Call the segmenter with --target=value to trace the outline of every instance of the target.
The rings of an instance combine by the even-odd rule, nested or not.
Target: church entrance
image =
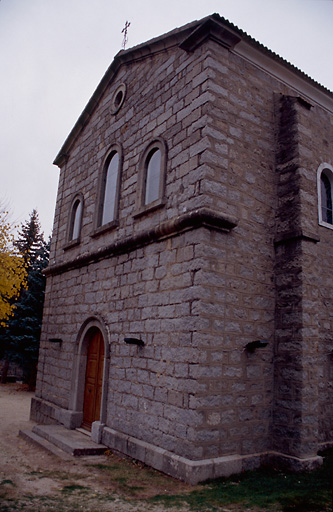
[[[91,426],[94,421],[100,420],[101,403],[103,379],[104,355],[104,341],[101,333],[99,330],[94,332],[89,343],[87,356],[87,360],[84,393],[83,418],[82,427],[88,430],[91,430]]]

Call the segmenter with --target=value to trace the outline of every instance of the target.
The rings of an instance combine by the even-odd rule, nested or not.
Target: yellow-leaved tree
[[[12,227],[8,218],[8,212],[0,205],[0,326],[5,326],[7,321],[13,313],[15,306],[15,300],[19,295],[22,287],[26,287],[26,271],[23,258],[19,256],[13,245]]]

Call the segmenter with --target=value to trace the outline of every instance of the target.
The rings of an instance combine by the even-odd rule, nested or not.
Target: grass
[[[0,482],[0,486],[3,485],[9,485],[16,486],[14,482],[12,480],[8,479],[5,479]]]
[[[110,510],[110,503],[116,499],[145,508],[155,505],[159,505],[166,509],[173,507],[177,510],[187,505],[189,511],[210,512],[226,510],[234,512],[242,512],[246,510],[259,512],[333,512],[332,480],[333,476],[333,449],[323,453],[324,465],[315,471],[295,474],[266,468],[208,482],[192,487],[160,473],[134,460],[120,458],[111,454],[105,464],[90,464],[85,466],[88,471],[89,479],[82,472],[73,474],[65,471],[36,471],[29,474],[36,478],[52,478],[63,486],[52,494],[46,495],[20,494],[14,483],[8,479],[0,480],[0,512],[73,512],[78,510],[77,503],[84,503],[84,512],[92,512]]]
[[[185,495],[158,495],[149,500],[153,503],[163,503],[169,506],[175,506],[186,503],[194,511],[214,511],[223,505],[237,504],[242,507],[254,507],[265,510],[272,510],[277,509],[283,512],[333,512],[333,496],[332,492],[333,480],[333,450],[329,450],[324,454],[324,465],[315,471],[300,473],[288,473],[265,468],[255,471],[248,472],[226,479],[218,479],[214,481],[207,482],[201,488]]]
[[[61,490],[62,493],[74,493],[72,492],[80,491],[81,493],[85,493],[89,492],[89,488],[85,487],[81,485],[74,484],[70,484],[63,487]]]
[[[65,471],[48,471],[42,470],[44,471],[38,470],[40,471],[31,471],[29,474],[38,478],[48,478],[61,481],[64,480],[72,479],[80,479],[81,475],[80,474],[70,473],[70,475]]]
[[[119,495],[128,499],[134,500],[136,499],[141,501],[150,498],[160,492],[163,492],[179,494],[180,491],[186,492],[186,490],[191,488],[185,484],[163,474],[135,460],[116,456],[110,452],[107,464],[94,464],[88,466],[97,470],[105,475],[105,485],[110,485],[110,488]]]

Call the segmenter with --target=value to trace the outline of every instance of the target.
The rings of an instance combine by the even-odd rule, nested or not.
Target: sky
[[[124,24],[129,21],[127,49],[190,22],[216,12],[329,89],[333,92],[333,0],[101,0],[0,0],[0,175],[1,179],[0,202],[9,204],[13,222],[19,225],[28,220],[33,208],[38,211],[42,229],[46,237],[51,235],[59,174],[59,170],[53,163],[55,157],[114,57],[122,47]]]

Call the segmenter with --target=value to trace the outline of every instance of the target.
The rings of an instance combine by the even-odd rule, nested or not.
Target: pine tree
[[[35,384],[41,328],[45,286],[45,277],[42,272],[47,267],[49,259],[50,241],[45,242],[43,235],[40,231],[40,225],[37,211],[33,210],[28,221],[23,225],[14,244],[25,261],[27,270],[27,287],[22,290],[19,298],[16,303],[14,314],[8,323],[7,327],[3,328],[0,335],[5,347],[5,357],[20,364],[24,372],[24,380],[32,389]]]
[[[38,214],[35,208],[30,215],[30,219],[24,224],[22,224],[21,229],[18,234],[18,239],[14,241],[14,245],[22,256],[27,266],[33,265],[37,257],[40,246],[44,241],[43,233],[40,232],[41,228],[39,221]]]

